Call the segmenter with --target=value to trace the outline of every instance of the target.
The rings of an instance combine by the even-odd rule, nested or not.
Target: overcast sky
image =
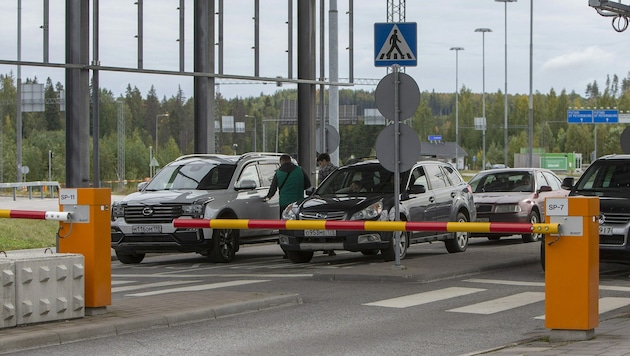
[[[408,0],[406,6],[406,22],[417,22],[418,66],[406,68],[422,91],[455,92],[456,55],[450,47],[464,47],[459,53],[459,87],[465,86],[476,92],[482,92],[483,75],[482,34],[474,31],[477,27],[490,28],[493,32],[485,33],[485,92],[504,91],[505,82],[505,4],[489,0],[442,0],[428,1]],[[597,80],[603,87],[607,75],[625,78],[630,70],[630,30],[618,33],[611,27],[611,18],[601,16],[583,0],[540,0],[534,2],[533,55],[533,90],[548,93],[552,88],[559,92],[564,89],[583,95],[587,84]],[[137,8],[133,0],[100,0],[100,61],[103,66],[137,67]],[[144,69],[177,70],[179,66],[178,0],[144,1]],[[254,39],[254,0],[225,0],[225,74],[254,76]],[[507,33],[508,93],[513,94],[529,94],[530,0],[507,3]],[[261,46],[260,75],[266,77],[287,76],[287,0],[260,0]],[[374,24],[386,22],[387,0],[354,0],[354,77],[379,80],[387,73],[384,68],[374,66]],[[123,94],[128,84],[138,87],[145,97],[151,85],[155,86],[159,98],[172,96],[181,85],[186,97],[193,96],[193,81],[191,77],[167,76],[101,72],[101,87],[111,90],[116,95]],[[43,6],[41,0],[22,0],[22,61],[43,61]],[[17,0],[0,0],[0,60],[17,60]],[[50,62],[63,63],[65,59],[65,0],[50,0]],[[339,78],[348,78],[348,1],[338,0],[339,28]],[[274,84],[226,84],[217,87],[222,95],[229,98],[272,93],[279,89]],[[193,67],[193,0],[186,0],[185,71],[192,71]],[[50,76],[54,82],[64,82],[64,70],[22,66],[22,79],[37,77],[42,84]],[[0,73],[16,72],[16,66],[0,65]],[[297,76],[297,58],[292,72]],[[374,86],[357,86],[370,91]],[[328,11],[330,1],[324,0]],[[326,37],[329,23],[326,18]]]

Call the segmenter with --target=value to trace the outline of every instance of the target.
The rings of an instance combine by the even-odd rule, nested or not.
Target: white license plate
[[[602,235],[613,235],[613,228],[609,226],[599,226],[599,234]]]
[[[162,226],[160,225],[133,225],[132,228],[132,233],[136,234],[137,233],[141,234],[162,233]]]
[[[304,236],[307,237],[321,237],[332,236],[336,236],[336,230],[304,230]]]

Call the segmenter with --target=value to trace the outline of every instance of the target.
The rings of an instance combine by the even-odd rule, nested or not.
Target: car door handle
[[[434,198],[433,196],[429,198],[429,202],[432,203],[436,202],[435,201],[435,196]]]
[[[458,195],[454,192],[451,192],[451,197],[454,198]]]

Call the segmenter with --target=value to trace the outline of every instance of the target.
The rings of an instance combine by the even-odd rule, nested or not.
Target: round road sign
[[[420,99],[420,94],[418,86],[414,79],[410,76],[404,73],[398,73],[399,86],[398,89],[398,108],[400,112],[399,120],[403,120],[412,117],[415,113],[419,105]],[[395,98],[394,96],[396,83],[395,82],[395,73],[390,73],[380,80],[375,92],[375,100],[378,109],[385,118],[389,120],[395,120]]]
[[[420,157],[421,145],[420,141],[415,131],[409,126],[404,124],[400,124],[400,133],[399,146],[405,148],[400,150],[399,158],[400,162],[399,171],[404,172],[412,168]],[[395,162],[395,145],[393,145],[395,133],[395,129],[394,125],[388,125],[379,134],[376,141],[376,154],[379,161],[383,167],[390,171],[395,172],[396,165]]]

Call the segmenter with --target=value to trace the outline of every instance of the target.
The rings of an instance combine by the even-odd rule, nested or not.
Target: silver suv
[[[275,171],[279,166],[279,153],[249,153],[238,156],[231,156],[215,154],[199,154],[182,156],[162,168],[147,184],[139,185],[139,191],[113,203],[111,217],[111,244],[120,262],[128,264],[140,263],[147,253],[174,252],[195,252],[206,256],[213,262],[228,262],[232,261],[241,244],[277,241],[277,231],[267,230],[258,230],[175,228],[172,220],[176,218],[192,218],[207,219],[218,218],[241,219],[277,219],[279,212],[277,195],[269,201],[262,201],[267,193]]]

